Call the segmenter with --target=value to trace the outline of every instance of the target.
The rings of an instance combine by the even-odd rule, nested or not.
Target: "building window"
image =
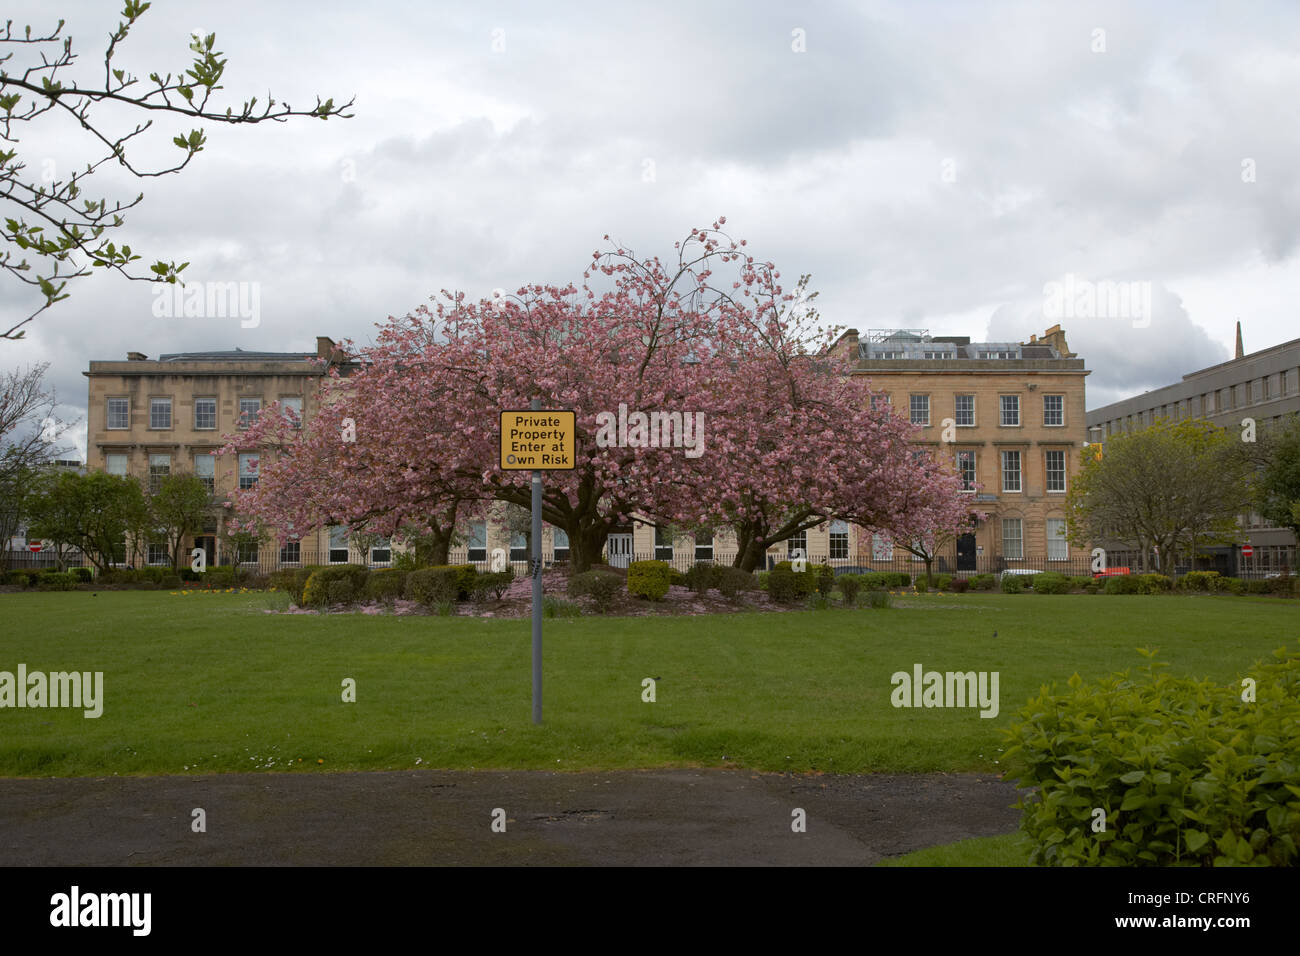
[[[255,487],[258,481],[259,455],[255,453],[241,453],[238,458],[239,476],[239,489],[246,490]]]
[[[486,522],[482,521],[470,522],[467,544],[467,561],[472,562],[483,562],[487,560],[487,551]]]
[[[150,398],[150,429],[166,430],[172,428],[171,403],[171,398]]]
[[[171,559],[165,544],[153,542],[149,542],[146,547],[146,563],[150,565],[167,565],[171,564]]]
[[[570,554],[569,541],[566,530],[557,528],[553,528],[553,561],[568,561]]]
[[[108,474],[122,476],[127,476],[128,458],[127,454],[115,453],[106,455],[106,470]]]
[[[923,354],[924,359],[931,360],[936,360],[951,359],[955,357],[954,353],[947,351],[925,351]]]
[[[975,427],[975,396],[970,394],[955,396],[955,424],[959,427]]]
[[[150,492],[156,492],[162,480],[170,475],[170,454],[149,454],[149,470]]]
[[[889,410],[892,404],[892,400],[890,394],[879,393],[871,395],[871,407],[873,411],[880,410]]]
[[[793,560],[797,557],[802,557],[806,559],[808,555],[806,529],[798,533],[787,540],[787,559]],[[796,550],[801,551],[799,556],[794,555]]]
[[[1064,395],[1043,395],[1044,426],[1064,426],[1063,402]]]
[[[261,398],[240,398],[239,403],[239,413],[238,428],[242,430],[251,427],[256,421],[261,411]]]
[[[370,564],[386,565],[390,564],[392,559],[391,544],[391,540],[387,537],[381,537],[378,541],[373,544],[370,550]]]
[[[1003,556],[1008,559],[1015,560],[1023,559],[1022,524],[1022,518],[1002,518],[1002,544]]]
[[[893,558],[893,550],[892,541],[888,539],[883,539],[879,534],[873,534],[872,539],[872,561],[891,561]]]
[[[528,536],[525,532],[516,532],[511,535],[510,561],[526,561],[530,559]]]
[[[236,560],[238,564],[254,564],[258,563],[259,557],[259,547],[257,541],[239,541],[236,547]]]
[[[846,521],[836,519],[830,523],[829,536],[829,560],[847,560],[849,555],[849,530]]]
[[[280,564],[301,564],[301,545],[300,541],[287,541],[281,547],[279,557]]]
[[[1049,561],[1063,561],[1068,560],[1068,542],[1066,538],[1066,521],[1061,518],[1046,518],[1047,556]]]
[[[284,397],[280,399],[281,407],[285,414],[294,424],[294,428],[301,428],[303,400],[301,397]]]
[[[1017,451],[1001,451],[1003,482],[1002,480],[1002,492],[1021,492],[1021,453]]]
[[[964,492],[974,492],[976,480],[976,452],[967,450],[957,452],[957,465],[962,485],[960,489]]]
[[[217,425],[217,398],[196,398],[194,408],[195,422],[194,426],[196,430],[214,430]]]
[[[194,456],[194,473],[204,485],[209,493],[215,493],[215,457],[209,454],[200,453]]]
[[[349,555],[347,528],[342,526],[331,526],[329,530],[329,563],[347,563]]]
[[[1065,454],[1064,450],[1050,450],[1045,453],[1046,457],[1046,492],[1066,492],[1066,475]]]
[[[1018,395],[1001,395],[1000,399],[1001,417],[1001,426],[1020,426],[1020,399]]]
[[[655,560],[671,562],[674,557],[674,547],[671,529],[663,527],[655,527],[655,533],[654,552]]]
[[[706,531],[701,531],[694,534],[695,550],[695,561],[712,561],[714,556],[714,544],[713,533]]]
[[[995,350],[993,351],[979,351],[979,359],[984,359],[1005,360],[1019,358],[1018,351]]]
[[[929,395],[918,395],[912,394],[910,398],[910,420],[912,425],[925,426],[930,425]]]
[[[125,398],[108,398],[107,403],[107,429],[129,429],[129,400]]]

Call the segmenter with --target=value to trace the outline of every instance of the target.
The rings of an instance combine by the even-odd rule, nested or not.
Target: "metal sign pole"
[[[535,724],[542,724],[542,562],[541,558],[542,518],[542,470],[534,470],[532,474],[531,521],[532,622],[532,719]],[[541,398],[533,398],[529,408],[534,411],[541,410]]]

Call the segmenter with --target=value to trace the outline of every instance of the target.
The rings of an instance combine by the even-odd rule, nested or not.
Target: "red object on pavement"
[[[1249,557],[1253,555],[1253,547],[1250,545],[1243,545],[1241,548],[1241,554],[1245,557]]]
[[[1093,574],[1094,578],[1113,576],[1121,576],[1130,575],[1132,570],[1127,566],[1108,568]]]

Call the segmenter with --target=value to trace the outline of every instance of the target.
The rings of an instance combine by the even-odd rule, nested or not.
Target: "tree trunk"
[[[603,521],[594,525],[575,519],[571,525],[566,528],[570,545],[570,562],[571,572],[575,574],[588,571],[600,558],[612,526],[609,522]]]
[[[925,564],[926,582],[926,586],[927,592],[933,585],[932,565],[934,559],[932,554],[923,558]]]

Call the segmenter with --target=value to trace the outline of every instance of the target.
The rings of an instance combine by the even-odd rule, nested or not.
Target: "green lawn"
[[[1130,596],[940,595],[900,598],[895,609],[688,617],[558,619],[545,622],[545,725],[530,723],[529,621],[415,617],[268,615],[275,594],[172,595],[165,592],[35,593],[0,594],[0,671],[104,671],[104,715],[86,720],[80,710],[0,708],[0,776],[93,775],[301,769],[500,768],[596,769],[698,766],[837,772],[998,770],[999,727],[1044,683],[1142,665],[1135,647],[1156,645],[1175,672],[1229,681],[1296,635],[1300,604],[1273,599],[1220,596]],[[890,676],[917,663],[929,670],[999,671],[1001,713],[986,720],[974,709],[894,709]],[[644,677],[659,677],[655,704],[641,701]],[[356,679],[357,703],[341,702],[342,679]]]

